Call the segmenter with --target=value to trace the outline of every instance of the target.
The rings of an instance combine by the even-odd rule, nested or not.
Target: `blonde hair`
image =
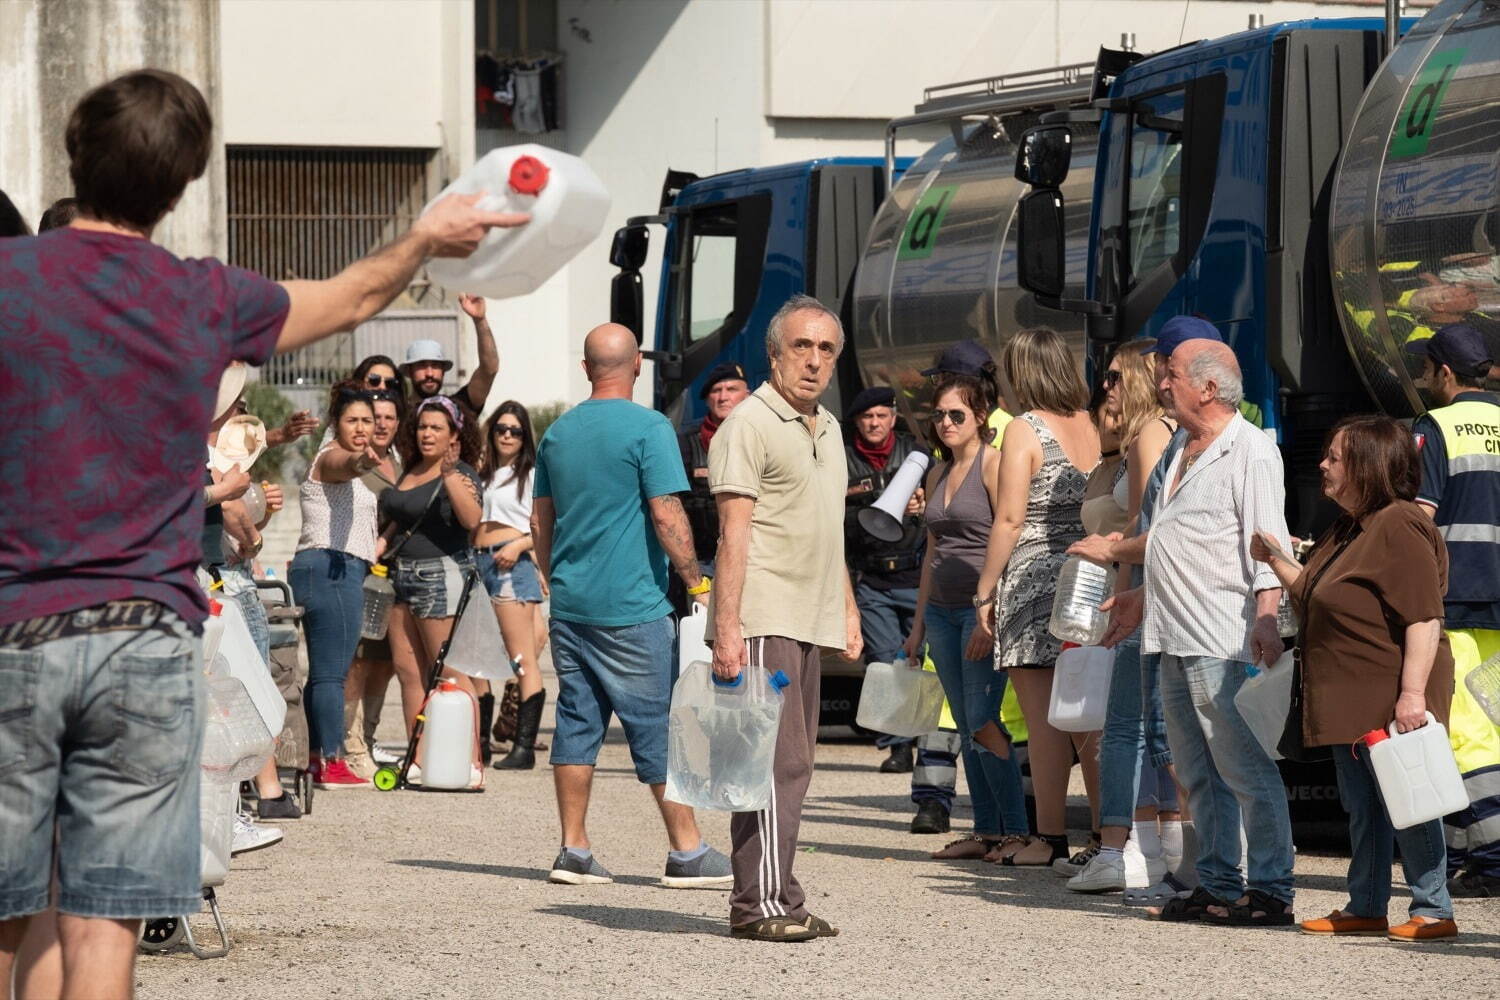
[[[1060,414],[1070,414],[1087,408],[1089,393],[1080,373],[1075,359],[1061,336],[1048,327],[1019,330],[1004,346],[1002,360],[1007,380],[1015,397],[1012,401],[1018,413],[1035,410]]]
[[[1165,413],[1157,394],[1155,372],[1155,356],[1142,353],[1155,347],[1155,339],[1130,340],[1116,348],[1110,361],[1118,361],[1121,374],[1120,398],[1121,404],[1120,440],[1122,449],[1128,449],[1143,429],[1153,421],[1162,418]]]

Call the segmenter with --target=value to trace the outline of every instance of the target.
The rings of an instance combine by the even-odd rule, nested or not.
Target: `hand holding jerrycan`
[[[682,673],[674,687],[669,720],[666,799],[696,808],[730,811],[756,811],[769,807],[774,756],[782,705],[782,689],[790,682],[780,670],[769,676],[762,666],[747,665],[733,682],[715,678],[709,663],[699,660]]]

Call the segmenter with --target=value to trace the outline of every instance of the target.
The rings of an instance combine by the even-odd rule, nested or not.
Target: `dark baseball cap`
[[[945,373],[978,377],[982,375],[985,366],[993,363],[993,359],[987,349],[976,340],[971,339],[955,343],[943,351],[935,366],[920,372],[921,376],[932,376]]]
[[[1154,344],[1141,352],[1142,354],[1159,353],[1168,358],[1181,344],[1188,340],[1201,339],[1223,342],[1223,337],[1215,326],[1207,320],[1194,316],[1176,316],[1166,321],[1158,333]]]
[[[880,406],[894,407],[895,401],[895,390],[888,386],[875,386],[861,390],[854,398],[846,409],[844,416],[845,420],[851,419],[874,407]]]
[[[748,382],[742,366],[736,363],[725,362],[718,365],[711,369],[700,391],[700,398],[705,398],[718,382],[729,380],[738,380]]]
[[[1456,323],[1442,326],[1431,337],[1407,342],[1406,349],[1409,353],[1429,357],[1435,369],[1447,365],[1457,376],[1480,377],[1487,375],[1494,359],[1482,333],[1468,324]]]

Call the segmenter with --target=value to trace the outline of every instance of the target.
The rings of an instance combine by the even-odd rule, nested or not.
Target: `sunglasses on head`
[[[501,423],[496,423],[494,430],[494,435],[501,437],[514,437],[520,440],[523,436],[523,429],[518,426],[514,426]]]
[[[1101,378],[1101,386],[1106,390],[1111,388],[1120,383],[1122,379],[1122,374],[1120,370],[1111,369],[1105,371]]]
[[[961,426],[965,423],[968,415],[967,411],[960,409],[945,410],[943,409],[934,409],[932,418],[934,423],[940,423],[946,419],[956,427]]]
[[[366,375],[366,381],[368,385],[374,388],[391,388],[389,389],[399,388],[400,382],[400,376],[393,376],[387,377],[371,373]]]

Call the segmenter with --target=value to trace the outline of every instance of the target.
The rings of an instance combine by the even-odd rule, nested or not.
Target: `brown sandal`
[[[749,924],[731,927],[731,937],[772,942],[801,942],[815,939],[819,936],[818,932],[789,916],[774,916],[756,920]]]
[[[1007,864],[1006,859],[1025,847],[1028,843],[1028,838],[1017,835],[1006,835],[984,856],[984,861],[994,864]]]

